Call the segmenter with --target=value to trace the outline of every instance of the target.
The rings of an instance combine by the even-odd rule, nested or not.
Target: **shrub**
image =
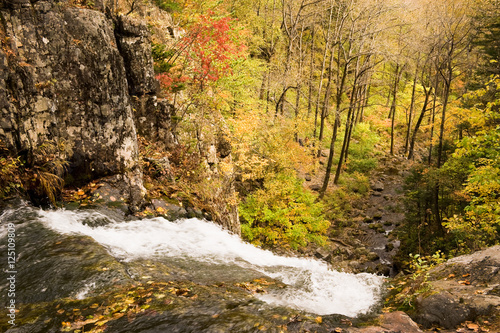
[[[325,234],[330,224],[323,216],[323,204],[315,202],[316,196],[304,188],[299,180],[294,176],[284,172],[265,179],[263,188],[256,191],[252,194],[240,205],[239,210],[242,223],[242,235],[254,244],[273,247],[278,245],[295,249],[306,246],[312,242],[323,246],[326,242]]]

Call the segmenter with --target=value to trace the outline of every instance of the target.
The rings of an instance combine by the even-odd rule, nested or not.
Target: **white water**
[[[352,317],[368,312],[372,306],[378,302],[382,278],[371,274],[350,274],[331,270],[322,262],[311,259],[278,256],[269,251],[262,250],[244,242],[238,237],[223,230],[217,225],[196,219],[189,219],[171,222],[162,218],[157,218],[127,222],[114,222],[105,226],[93,228],[81,222],[104,217],[97,213],[66,211],[41,211],[42,220],[50,228],[64,234],[75,233],[87,235],[108,248],[111,254],[122,260],[131,260],[140,258],[167,257],[188,258],[192,260],[214,263],[235,264],[241,267],[254,269],[272,278],[278,279],[289,286],[278,293],[259,295],[260,299],[271,304],[291,307],[321,315],[332,314],[341,314]]]

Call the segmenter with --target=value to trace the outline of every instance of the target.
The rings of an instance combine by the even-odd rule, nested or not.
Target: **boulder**
[[[496,246],[468,255],[460,256],[449,260],[445,263],[436,267],[429,272],[429,281],[432,292],[420,296],[416,299],[415,310],[411,315],[415,321],[427,327],[436,325],[447,328],[453,328],[466,321],[474,321],[481,317],[491,316],[500,311],[500,297],[498,290],[500,283],[500,246]]]
[[[380,181],[376,181],[371,184],[371,186],[372,190],[378,192],[382,192],[384,189],[384,184]]]
[[[413,320],[407,315],[404,312],[398,311],[390,313],[383,314],[379,318],[380,326],[373,326],[362,328],[349,328],[342,332],[353,333],[417,333],[421,333],[423,332]]]

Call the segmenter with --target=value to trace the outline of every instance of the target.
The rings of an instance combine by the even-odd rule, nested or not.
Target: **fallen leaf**
[[[113,318],[116,319],[123,317],[125,314],[123,313],[113,313]]]
[[[126,304],[133,304],[135,302],[133,298],[128,298],[123,302]]]
[[[96,323],[97,326],[101,326],[105,324],[110,320],[108,319],[104,319],[106,320],[102,320],[97,322]],[[114,313],[113,316],[115,315]]]
[[[321,324],[322,322],[322,318],[323,317],[319,316],[315,318],[316,323]]]
[[[468,273],[461,276],[464,278],[468,277],[471,275]]]
[[[467,328],[470,330],[477,330],[479,329],[479,325],[473,323],[469,323],[468,325],[467,323]]]
[[[466,280],[461,280],[463,281],[458,281],[459,284],[466,285],[470,285],[471,283],[470,281]]]
[[[66,311],[63,309],[61,309],[57,311],[58,314],[62,314]]]

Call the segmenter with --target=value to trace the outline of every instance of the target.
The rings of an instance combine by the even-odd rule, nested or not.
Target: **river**
[[[274,311],[271,309],[292,309],[313,316],[341,315],[352,318],[368,313],[380,304],[383,278],[372,274],[350,274],[333,270],[325,263],[314,259],[279,256],[244,242],[240,238],[225,231],[213,223],[197,219],[186,219],[172,222],[160,217],[137,220],[122,220],[119,215],[100,210],[43,210],[24,205],[19,207],[6,209],[0,217],[1,259],[5,269],[8,260],[6,256],[9,234],[9,226],[15,226],[16,264],[16,299],[18,311],[18,324],[23,315],[23,306],[46,302],[56,307],[62,299],[89,302],[104,295],[109,299],[114,290],[132,285],[134,289],[138,283],[153,285],[160,282],[182,281],[190,285],[191,291],[202,286],[226,287],[224,295],[228,295],[228,289],[246,289],[232,298],[238,299],[244,296],[246,303],[250,298],[255,311]],[[1,288],[2,299],[6,299],[8,285],[3,278]],[[196,306],[196,298],[193,299],[189,306]],[[39,320],[44,317],[43,312],[37,314]],[[138,295],[133,301],[140,303]],[[189,332],[180,328],[179,332]]]

